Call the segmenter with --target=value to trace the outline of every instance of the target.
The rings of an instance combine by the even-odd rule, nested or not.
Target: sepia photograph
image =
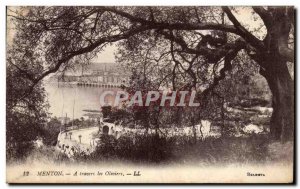
[[[295,8],[290,6],[168,6],[6,6],[6,157],[6,182],[11,184],[34,183],[63,183],[68,184],[81,183],[116,184],[120,183],[143,184],[295,184],[295,178],[295,39]]]

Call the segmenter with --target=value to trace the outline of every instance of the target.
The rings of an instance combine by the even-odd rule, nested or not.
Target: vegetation
[[[159,137],[154,134],[152,135],[141,135],[133,137],[129,135],[123,136],[117,140],[111,136],[102,136],[102,144],[91,155],[87,155],[84,153],[79,153],[75,154],[74,159],[79,162],[91,163],[98,162],[107,162],[111,161],[137,163],[170,164],[174,163],[178,164],[199,164],[204,166],[211,165],[220,164],[224,165],[240,163],[247,164],[263,164],[267,162],[281,162],[292,163],[292,158],[293,144],[289,143],[283,144],[270,142],[267,135],[252,135],[248,137],[234,137],[208,138],[205,140],[199,140],[195,144],[192,137],[182,136],[183,137],[174,136],[169,138]],[[286,149],[286,153],[283,153],[278,147]]]
[[[133,74],[132,82],[126,90],[147,90],[166,88],[174,90],[197,90],[197,99],[202,105],[197,109],[186,109],[181,115],[182,109],[138,109],[126,110],[124,116],[131,116],[146,128],[154,127],[158,129],[166,125],[170,118],[179,128],[184,122],[194,125],[202,119],[213,119],[220,122],[225,134],[232,123],[230,119],[234,119],[224,107],[250,107],[254,104],[263,104],[267,106],[272,106],[273,110],[269,126],[271,135],[266,139],[286,142],[294,139],[294,82],[293,78],[294,70],[294,7],[248,7],[243,9],[228,7],[65,7],[41,7],[26,7],[8,8],[8,22],[14,30],[13,38],[7,48],[7,157],[25,157],[32,148],[33,141],[43,134],[43,128],[47,121],[47,105],[42,80],[50,74],[76,68],[83,64],[87,64],[108,45],[115,43],[118,48],[116,55],[117,61],[129,69]],[[253,21],[257,23],[250,26],[240,20],[239,15],[249,12]],[[256,86],[261,86],[261,80],[271,91],[259,90]],[[270,99],[261,99],[262,96],[270,96],[272,103],[265,103]],[[242,120],[248,115],[243,115],[238,119]],[[250,93],[252,88],[257,94]],[[262,79],[257,79],[258,73]],[[156,137],[157,142],[161,141]]]

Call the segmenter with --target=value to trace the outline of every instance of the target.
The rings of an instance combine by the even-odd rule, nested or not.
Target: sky
[[[99,63],[114,63],[115,61],[114,54],[117,49],[118,48],[114,45],[109,45],[111,46],[107,46],[101,53],[99,53],[97,57],[92,60],[92,62]]]

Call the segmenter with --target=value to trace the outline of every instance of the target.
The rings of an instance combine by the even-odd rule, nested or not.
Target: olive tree
[[[201,91],[200,97],[210,93],[226,75],[227,71],[232,70],[232,62],[242,53],[254,64],[259,67],[261,75],[265,78],[272,93],[272,99],[273,113],[270,125],[271,135],[278,140],[288,140],[293,139],[294,129],[294,82],[288,68],[288,64],[293,64],[294,60],[293,38],[294,34],[294,7],[245,7],[246,10],[254,15],[252,19],[259,19],[262,24],[257,30],[252,30],[240,21],[239,17],[243,16],[244,12],[240,12],[234,7],[59,7],[55,7],[13,7],[8,10],[9,23],[14,26],[16,32],[13,38],[20,39],[18,44],[13,44],[14,51],[19,52],[19,59],[26,58],[32,61],[26,64],[15,62],[18,67],[18,71],[23,73],[23,77],[28,81],[27,87],[14,104],[18,104],[19,100],[31,94],[37,84],[49,74],[67,69],[83,63],[87,63],[108,45],[117,42],[128,51],[141,52],[141,56],[151,43],[156,49],[155,62],[159,64],[169,62],[174,67],[170,68],[170,64],[165,64],[167,71],[167,75],[171,74],[171,81],[175,87],[176,80],[186,87],[199,87],[199,78],[202,72],[211,73],[209,77],[205,74],[201,79],[202,85],[206,79],[206,89]],[[41,67],[41,71],[37,73],[32,73],[30,67]],[[144,46],[140,46],[144,41],[150,42]]]

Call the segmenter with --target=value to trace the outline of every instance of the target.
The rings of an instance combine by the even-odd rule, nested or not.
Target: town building
[[[85,86],[106,87],[120,87],[127,84],[129,79],[129,74],[128,74],[119,66],[115,63],[93,63],[81,68],[81,74],[66,74],[58,78],[59,83],[60,82],[65,82],[72,83],[76,84],[80,86]]]

